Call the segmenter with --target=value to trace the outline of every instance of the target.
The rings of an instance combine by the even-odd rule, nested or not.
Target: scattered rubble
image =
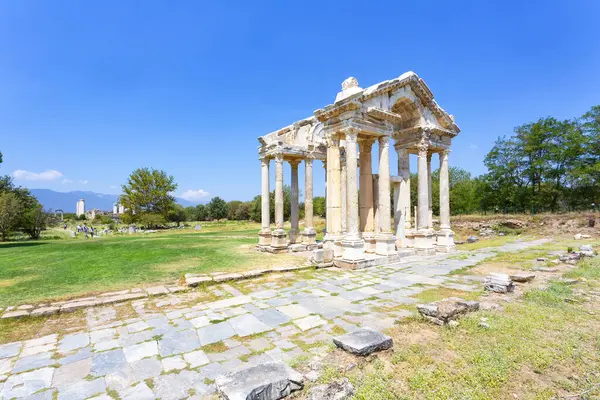
[[[532,268],[532,271],[546,272],[553,273],[558,272],[558,268],[544,267],[537,266]]]
[[[325,385],[319,385],[312,388],[308,397],[308,400],[343,400],[350,399],[354,392],[354,388],[347,377],[342,379]]]
[[[532,273],[518,273],[516,274],[510,275],[510,279],[515,282],[524,283],[532,281],[535,277],[536,275]]]
[[[509,275],[500,273],[490,273],[486,278],[484,285],[485,290],[494,292],[499,293],[506,293],[514,291],[514,285]]]
[[[593,246],[585,244],[587,245],[580,245],[579,249],[579,253],[585,256],[589,257],[593,257],[595,255],[594,253]]]
[[[569,264],[574,264],[583,257],[583,254],[576,252],[572,252],[559,256],[559,261]]]
[[[577,240],[585,239],[589,239],[592,237],[590,236],[591,235],[578,233],[574,235],[574,239]]]
[[[467,314],[467,313],[479,310],[479,303],[475,301],[468,301],[458,298],[450,298],[439,301],[425,304],[417,304],[417,310],[428,320],[438,325],[445,325],[456,319],[460,316]]]
[[[492,228],[488,227],[482,227],[479,231],[479,235],[483,237],[496,235],[495,234],[495,232]]]
[[[281,362],[268,362],[223,376],[217,378],[215,383],[218,391],[224,399],[231,400],[243,400],[247,399],[258,400],[277,400],[285,397],[298,390],[304,389],[303,378],[301,374],[287,366]]]
[[[479,239],[475,236],[469,236],[466,240],[467,243],[473,243],[478,241]]]

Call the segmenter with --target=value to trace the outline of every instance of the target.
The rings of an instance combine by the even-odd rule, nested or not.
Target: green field
[[[304,258],[287,254],[274,255],[256,252],[254,248],[259,228],[257,224],[244,223],[240,224],[203,225],[201,233],[188,229],[146,234],[111,236],[85,240],[81,238],[73,239],[30,241],[0,243],[0,307],[82,296],[89,294],[136,287],[165,282],[170,284],[189,272],[197,273],[251,269],[275,265],[294,265],[303,262]]]

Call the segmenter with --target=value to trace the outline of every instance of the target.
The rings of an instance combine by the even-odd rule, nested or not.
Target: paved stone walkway
[[[117,305],[86,309],[87,329],[60,337],[53,335],[0,346],[0,398],[54,399],[88,399],[107,400],[118,394],[121,399],[163,399],[202,398],[215,392],[214,381],[218,376],[267,361],[280,360],[288,363],[328,352],[331,347],[331,337],[342,329],[349,333],[361,326],[383,331],[411,312],[401,307],[415,303],[414,295],[433,286],[469,291],[482,289],[477,277],[449,275],[451,271],[475,264],[499,251],[518,251],[545,242],[539,241],[520,242],[474,252],[465,260],[443,255],[424,257],[408,257],[397,264],[354,271],[332,269],[307,272],[290,272],[257,279],[207,287],[213,298],[210,302],[198,300],[207,294],[196,291],[132,301],[137,317],[125,320],[117,319]]]

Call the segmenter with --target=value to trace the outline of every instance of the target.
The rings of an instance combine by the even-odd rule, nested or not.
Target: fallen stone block
[[[515,282],[524,283],[532,281],[535,278],[535,274],[529,273],[520,273],[516,274],[510,275],[510,279]]]
[[[354,388],[347,377],[342,379],[325,385],[319,385],[312,388],[308,397],[308,400],[343,400],[350,399],[354,392]]]
[[[64,313],[73,312],[80,309],[89,307],[93,307],[99,304],[103,304],[103,300],[95,299],[97,300],[78,301],[62,305],[59,312]]]
[[[479,303],[475,301],[469,301],[459,298],[449,298],[443,300],[431,303],[417,305],[417,310],[427,319],[431,322],[438,325],[445,325],[461,316],[471,312],[479,310]]]
[[[514,285],[511,280],[511,279],[507,274],[497,273],[490,273],[486,278],[484,285],[485,290],[494,292],[499,293],[506,293],[514,291]]]
[[[129,293],[127,294],[114,296],[103,299],[102,300],[102,304],[112,304],[131,300],[135,300],[148,297],[146,296],[148,295],[142,292],[138,292],[140,293]]]
[[[36,316],[34,317],[40,316],[44,316],[57,314],[59,311],[59,307],[41,307],[31,311],[31,316]]]
[[[303,378],[301,374],[280,362],[268,362],[217,378],[215,382],[217,390],[226,400],[276,400],[281,399],[289,395],[293,392],[303,389]]]
[[[213,277],[214,282],[222,282],[234,280],[238,280],[243,278],[242,274],[236,273],[231,273],[227,274],[224,274]]]
[[[574,235],[574,239],[577,240],[586,239],[590,239],[591,237],[592,236],[585,234],[581,234],[579,233]]]
[[[557,272],[558,272],[558,270],[557,268],[543,267],[536,267],[532,268],[533,271],[546,272],[552,273]]]
[[[473,243],[478,241],[479,239],[475,236],[469,236],[466,240],[467,243]]]
[[[213,280],[213,278],[208,276],[187,277],[187,275],[185,280],[187,285],[191,287],[195,287],[201,284],[214,281]]]
[[[324,250],[322,249],[316,249],[318,250],[314,250],[313,253],[311,261],[315,263],[322,263],[325,261],[325,257]]]
[[[5,312],[2,316],[2,319],[9,318],[19,318],[24,317],[29,315],[29,312],[25,310],[18,310],[16,311],[9,311]]]
[[[344,335],[333,338],[333,341],[336,346],[350,353],[361,356],[366,356],[375,352],[385,350],[391,348],[393,344],[392,338],[374,330],[365,328]]]

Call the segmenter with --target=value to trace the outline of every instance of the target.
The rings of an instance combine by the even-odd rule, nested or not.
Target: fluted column
[[[276,172],[275,193],[275,229],[272,233],[272,247],[279,248],[287,247],[286,234],[284,229],[284,196],[283,189],[284,191],[283,174],[283,155],[278,153],[275,157]]]
[[[313,226],[313,159],[306,159],[305,162],[305,228],[302,234],[303,236],[303,243],[307,245],[312,245],[316,243],[316,233]]]
[[[395,231],[402,247],[407,247],[406,236],[406,230],[411,229],[410,194],[410,162],[408,149],[396,146],[396,149],[398,157],[398,176],[400,177],[400,181],[397,187],[399,193],[396,193],[397,199],[396,207],[395,211],[396,227]]]
[[[428,220],[428,228],[431,229],[433,228],[433,221],[432,198],[432,178],[431,163],[432,155],[431,151],[427,156],[427,168],[428,190],[428,214],[427,212]]]
[[[420,231],[429,229],[428,215],[429,207],[429,180],[427,156],[428,154],[428,146],[426,145],[420,145],[418,151],[418,222],[417,226]]]
[[[347,178],[347,159],[345,153],[344,156],[340,158],[340,194],[341,200],[340,207],[341,221],[340,219],[341,227],[341,232],[343,233],[347,232],[348,212],[347,208],[348,206],[347,188],[346,184]],[[347,141],[345,147],[347,150]]]
[[[341,177],[340,164],[340,156],[339,137],[331,134],[328,139],[327,160],[327,233],[328,239],[333,236],[338,237],[341,233],[341,204],[340,181]]]
[[[346,174],[347,214],[347,230],[342,245],[344,249],[343,256],[343,260],[356,261],[364,259],[364,243],[360,236],[359,225],[359,206],[358,183],[357,146],[358,130],[351,128],[346,130],[346,163],[347,167]]]
[[[372,166],[372,146],[375,140],[369,139],[359,141],[360,157],[360,188],[359,192],[360,214],[360,229],[365,245],[365,251],[371,253],[375,253],[375,220],[373,179]]]
[[[444,150],[439,153],[440,157],[440,169],[439,173],[440,187],[440,229],[450,229],[450,216],[449,193],[449,169],[448,158],[450,150]]]
[[[290,201],[291,209],[291,228],[289,234],[289,240],[291,244],[296,243],[296,239],[299,231],[299,215],[298,198],[299,194],[298,179],[298,166],[300,161],[296,160],[289,161],[291,168],[291,197]]]
[[[269,158],[261,158],[261,181],[262,185],[261,196],[261,230],[259,233],[259,245],[264,246],[270,245],[271,238],[270,219],[270,189]]]
[[[379,138],[379,180],[378,185],[379,193],[379,227],[380,231],[377,235],[376,240],[376,253],[382,255],[392,255],[395,251],[395,239],[391,229],[391,209],[390,186],[389,144],[389,137],[385,136]]]

